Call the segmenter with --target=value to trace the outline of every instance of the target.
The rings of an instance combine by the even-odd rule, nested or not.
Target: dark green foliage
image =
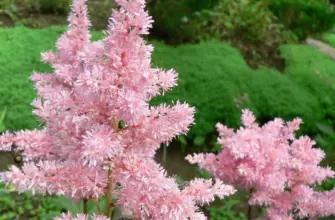
[[[34,10],[38,12],[45,13],[57,13],[65,15],[69,12],[71,3],[72,3],[72,0],[22,0],[17,2],[19,2],[19,3],[23,2],[27,4],[30,8],[30,9]]]
[[[4,23],[1,18],[4,17],[6,17],[14,21],[16,21],[18,19],[16,14],[17,12],[17,8],[15,4],[14,4],[12,0],[1,0],[0,3],[0,26],[4,25]]]
[[[283,34],[284,31],[282,26],[264,2],[251,0],[236,0],[232,1],[222,1],[212,10],[208,11],[210,29],[214,36],[220,39],[235,37],[243,38],[245,41],[262,42],[262,44],[269,46],[283,42],[286,38]]]
[[[334,9],[333,5],[327,0],[261,0],[268,2],[271,10],[287,28],[293,31],[301,40],[306,38],[307,36],[312,35],[317,33],[321,33],[332,28],[335,22],[335,18]]]
[[[317,141],[318,145],[322,147],[326,154],[326,157],[324,162],[328,165],[330,165],[334,170],[335,166],[335,130],[333,126],[327,123],[318,123],[317,126],[320,131],[320,134],[317,135],[315,139]]]
[[[245,220],[247,219],[246,215],[242,212],[237,212],[236,210],[237,208],[235,207],[240,205],[242,201],[238,199],[228,198],[225,203],[221,206],[217,207],[213,206],[208,208],[208,210],[210,217],[211,220],[221,220],[225,219],[234,220]]]
[[[51,219],[56,216],[60,215],[62,211],[66,211],[65,209],[61,209],[60,207],[53,203],[55,198],[46,196],[45,198],[41,195],[34,195],[34,196],[30,193],[19,194],[15,191],[9,187],[5,187],[3,183],[0,183],[0,220],[26,219],[34,220],[47,219]],[[65,199],[62,202],[64,203]]]
[[[283,26],[268,8],[267,4],[262,1],[248,0],[226,0],[221,2],[211,10],[202,10],[201,17],[202,26],[199,27],[199,34],[201,38],[215,37],[215,38],[231,42],[236,47],[240,50],[250,66],[255,67],[262,65],[270,66],[274,66],[280,69],[282,68],[281,61],[278,51],[279,45],[285,42],[292,41],[293,39],[291,32],[285,30]]]
[[[10,185],[6,187],[3,183],[0,182],[0,220],[26,219],[33,220],[44,220],[52,219],[57,216],[60,216],[62,212],[70,212],[75,215],[83,212],[83,201],[75,202],[70,199],[63,196],[46,196],[41,194],[37,194],[33,195],[29,192],[27,192],[20,194],[13,188]],[[134,219],[130,217],[122,214],[118,207],[113,208],[113,212],[111,220],[130,219],[128,220]],[[97,214],[98,210],[92,199],[88,203],[88,215]],[[107,206],[107,201],[105,197],[99,198],[99,204],[102,210],[106,210]]]
[[[213,7],[219,0],[180,0],[176,1],[172,0],[149,0],[148,3],[148,8],[150,13],[154,18],[154,28],[151,34],[170,43],[176,44],[180,43],[193,41],[197,39],[197,34],[198,30],[194,28],[194,24],[190,21],[194,18],[194,13],[203,9],[208,9]]]

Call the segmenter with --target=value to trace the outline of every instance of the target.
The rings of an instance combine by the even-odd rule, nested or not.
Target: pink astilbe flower
[[[222,145],[222,150],[216,155],[212,153],[189,155],[185,158],[192,164],[198,163],[200,167],[209,171],[213,176],[233,185],[238,188],[246,189],[251,191],[250,205],[265,205],[267,207],[266,219],[276,220],[291,219],[295,217],[308,217],[329,216],[335,214],[335,190],[324,192],[316,192],[311,187],[316,184],[320,183],[328,178],[334,177],[334,172],[328,167],[324,168],[319,166],[319,164],[325,155],[323,151],[313,147],[316,144],[308,136],[303,136],[296,138],[294,132],[298,130],[302,120],[298,119],[286,123],[281,119],[275,119],[260,127],[255,121],[255,117],[249,110],[244,110],[241,118],[243,126],[235,132],[231,129],[221,124],[217,124],[217,129],[220,136],[217,141]]]
[[[70,213],[64,213],[59,217],[54,218],[54,220],[110,220],[110,218],[108,218],[105,216],[100,215],[96,215],[90,216],[82,214],[78,214],[75,216],[74,216]]]
[[[176,102],[174,106],[163,105],[151,107],[148,102],[154,97],[160,95],[177,85],[177,73],[173,70],[166,71],[151,67],[151,54],[154,48],[142,39],[141,35],[148,34],[153,21],[146,11],[144,0],[116,0],[121,9],[113,11],[106,37],[102,41],[90,42],[89,22],[87,15],[86,0],[74,0],[69,21],[69,30],[63,34],[57,42],[57,52],[50,51],[42,54],[43,61],[51,65],[54,73],[34,73],[31,78],[34,82],[39,97],[32,103],[35,107],[34,112],[45,126],[41,130],[21,131],[14,134],[6,133],[0,137],[0,149],[6,151],[14,150],[22,153],[25,163],[21,169],[14,166],[9,171],[2,174],[4,182],[14,184],[20,192],[28,191],[62,195],[75,199],[98,199],[102,196],[108,196],[110,212],[112,204],[111,196],[115,197],[116,203],[122,211],[136,218],[161,220],[190,219],[206,219],[196,205],[212,202],[215,196],[222,198],[233,193],[234,189],[218,181],[195,180],[182,191],[174,179],[167,176],[165,170],[154,161],[155,153],[162,143],[169,143],[175,136],[187,133],[189,127],[194,121],[194,110],[185,103]],[[84,214],[75,217],[65,214],[60,219],[88,219]]]

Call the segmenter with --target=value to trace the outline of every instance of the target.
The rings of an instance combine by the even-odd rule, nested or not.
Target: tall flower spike
[[[244,110],[241,119],[244,126],[235,132],[220,124],[216,125],[220,136],[219,141],[223,148],[221,152],[217,155],[211,154],[197,154],[193,156],[189,155],[186,159],[193,164],[197,163],[202,168],[206,169],[212,174],[218,178],[231,184],[238,188],[252,190],[252,194],[248,204],[255,205],[263,205],[268,206],[265,219],[276,220],[288,219],[292,220],[296,217],[322,217],[335,215],[335,189],[329,192],[316,192],[309,186],[320,183],[328,178],[334,177],[335,172],[328,168],[319,167],[319,164],[324,157],[324,152],[312,146],[316,143],[306,136],[296,138],[293,132],[299,129],[299,125],[302,123],[302,119],[296,119],[291,122],[286,123],[281,119],[276,119],[267,123],[261,127],[255,123],[255,118],[251,111]]]
[[[70,15],[68,19],[69,23],[69,27],[68,31],[63,34],[60,38],[57,43],[57,48],[59,52],[58,54],[51,52],[42,53],[43,60],[47,63],[52,64],[59,63],[63,64],[67,63],[71,64],[75,61],[77,53],[83,49],[83,46],[89,43],[91,35],[89,29],[91,24],[88,18],[88,12],[86,4],[86,0],[74,0],[71,9]]]
[[[162,143],[169,142],[178,135],[185,134],[194,122],[194,109],[185,103],[178,102],[173,106],[162,105],[158,106],[150,106],[149,101],[155,96],[162,94],[177,85],[177,73],[173,70],[163,70],[151,67],[151,54],[154,48],[145,42],[140,36],[147,34],[153,21],[146,11],[144,0],[116,0],[121,9],[113,11],[106,37],[101,41],[90,42],[89,23],[85,0],[74,0],[69,21],[69,28],[57,42],[57,51],[44,53],[43,60],[52,65],[53,73],[46,74],[36,73],[30,78],[34,81],[38,97],[33,103],[36,108],[33,113],[44,123],[44,128],[40,130],[18,132],[14,134],[7,133],[0,137],[0,150],[14,150],[22,152],[25,163],[21,169],[14,166],[2,175],[4,181],[15,185],[20,192],[28,191],[62,195],[75,199],[98,199],[105,195],[112,205],[112,197],[116,199],[116,203],[125,214],[143,219],[164,220],[187,219],[198,220],[207,218],[199,210],[198,204],[213,202],[215,195],[221,198],[234,193],[233,188],[225,185],[220,181],[215,182],[198,179],[181,191],[175,179],[167,176],[166,172],[154,159],[155,153]],[[87,215],[72,216],[64,213],[59,219],[90,219]],[[105,212],[109,218],[112,209],[111,204]],[[92,219],[101,220],[105,218],[96,216]]]

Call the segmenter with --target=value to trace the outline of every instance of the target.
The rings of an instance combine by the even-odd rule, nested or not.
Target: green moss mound
[[[329,44],[330,46],[335,47],[335,33],[325,33],[321,35],[321,39],[325,42]]]
[[[185,101],[196,108],[196,124],[192,128],[189,134],[189,138],[204,137],[215,131],[215,124],[219,121],[233,127],[238,127],[242,108],[250,108],[262,123],[275,117],[282,117],[287,120],[300,116],[305,122],[303,131],[313,135],[315,131],[315,123],[325,120],[332,112],[330,98],[334,90],[327,81],[315,74],[316,70],[334,80],[335,66],[334,62],[328,57],[311,48],[303,46],[289,45],[282,47],[282,52],[287,61],[287,67],[284,74],[267,68],[262,68],[255,70],[248,67],[240,53],[228,44],[213,41],[211,42],[203,42],[197,45],[184,45],[176,47],[167,46],[158,42],[153,42],[156,49],[153,55],[154,66],[176,69],[179,74],[179,85],[164,96],[154,99],[152,103],[170,102],[178,100]],[[32,83],[28,78],[33,71],[42,72],[50,72],[50,67],[40,62],[40,52],[53,48],[58,37],[65,29],[61,27],[53,27],[45,29],[37,29],[33,30],[22,27],[18,27],[11,29],[0,29],[0,73],[1,77],[0,96],[0,108],[8,106],[8,114],[5,120],[7,127],[11,130],[35,128],[39,124],[31,113],[32,109],[30,105],[36,94]],[[102,35],[98,32],[93,32],[96,39]]]
[[[8,107],[8,112],[5,121],[7,128],[15,130],[25,128],[33,128],[38,125],[31,112],[33,108],[29,105],[33,100],[36,94],[33,88],[33,85],[29,78],[33,71],[45,72],[49,70],[49,67],[39,62],[40,58],[40,52],[50,49],[55,43],[57,36],[61,33],[61,29],[48,29],[32,31],[23,27],[18,27],[14,29],[0,29],[0,73],[1,77],[0,96],[0,108]]]
[[[180,99],[187,102],[196,107],[196,124],[192,128],[189,136],[205,136],[213,131],[215,124],[219,121],[234,127],[238,126],[241,113],[241,108],[248,108],[254,111],[261,124],[275,117],[281,117],[287,120],[290,120],[298,116],[304,119],[305,123],[303,129],[306,132],[313,133],[316,122],[324,118],[318,97],[302,85],[297,84],[288,75],[266,68],[262,68],[255,70],[250,69],[246,64],[239,52],[227,44],[214,42],[209,42],[198,45],[187,45],[174,48],[170,47],[156,48],[156,52],[153,60],[161,66],[170,68],[174,68],[180,73],[179,86],[166,95],[158,100],[165,101]],[[240,104],[235,100],[247,93],[248,99]]]
[[[30,129],[35,128],[39,125],[36,119],[31,113],[33,109],[30,104],[36,96],[33,84],[29,78],[33,72],[51,72],[51,67],[39,61],[41,58],[40,53],[54,48],[56,41],[60,34],[64,32],[65,28],[63,27],[52,27],[45,29],[29,29],[22,26],[15,27],[17,28],[0,29],[0,74],[1,78],[0,95],[0,107],[1,111],[6,105],[8,109],[5,121],[6,128],[11,130],[26,129]],[[94,37],[97,38],[101,35],[99,32],[94,32]]]
[[[331,123],[335,124],[335,63],[333,59],[311,47],[304,45],[284,45],[281,49],[283,55],[286,59],[286,68],[284,74],[286,74],[293,82],[302,87],[314,96],[319,102],[322,107],[318,110],[311,115],[322,114]]]

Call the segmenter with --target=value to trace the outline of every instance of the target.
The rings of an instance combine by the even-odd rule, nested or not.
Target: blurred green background
[[[162,148],[157,155],[157,159],[167,169],[169,174],[177,174],[180,182],[199,176],[208,177],[208,174],[186,163],[183,158],[190,152],[208,151],[217,152],[215,124],[220,122],[237,129],[242,109],[249,108],[255,113],[260,123],[264,123],[276,117],[283,117],[286,121],[300,116],[304,121],[300,134],[310,135],[327,154],[323,164],[335,167],[335,61],[335,16],[333,3],[328,0],[148,0],[148,9],[155,21],[151,34],[147,40],[156,47],[153,56],[153,65],[166,68],[175,68],[179,74],[179,86],[162,97],[157,97],[151,103],[155,104],[180,99],[196,107],[196,124],[191,129],[187,136],[178,137],[166,151]],[[50,67],[40,62],[40,52],[54,48],[56,40],[66,29],[67,16],[71,0],[0,0],[0,132],[35,128],[39,125],[31,112],[32,108],[30,104],[36,94],[28,77],[34,72],[51,72]],[[10,188],[0,185],[0,220],[19,219],[50,219],[64,211],[80,212],[80,204],[76,204],[62,197],[47,197],[24,194],[19,195]],[[202,210],[212,219],[245,219],[246,193],[241,192],[223,201],[218,201]],[[92,21],[94,40],[103,37],[102,31],[107,27],[108,19],[115,5],[112,0],[88,0],[90,17]],[[0,169],[4,170],[11,164],[19,165],[17,155],[1,153],[0,158]],[[317,189],[331,189],[335,184],[335,180],[330,180],[321,185]],[[314,45],[306,44],[306,39],[314,39],[320,44]],[[261,215],[263,209],[255,210],[253,216]],[[327,50],[320,50],[320,45]]]

